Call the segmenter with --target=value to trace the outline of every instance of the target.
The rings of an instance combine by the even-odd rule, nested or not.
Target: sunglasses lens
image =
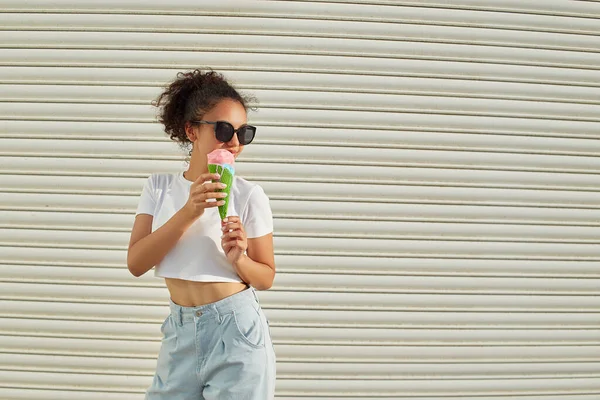
[[[240,144],[245,145],[250,144],[254,138],[256,130],[256,128],[252,126],[244,126],[238,133],[238,137]]]
[[[252,126],[244,126],[240,128],[236,131],[233,126],[229,123],[225,121],[217,121],[215,128],[215,135],[217,140],[221,142],[226,143],[232,140],[234,134],[237,133],[238,140],[241,145],[246,145],[252,142],[254,138],[256,130],[256,127]]]
[[[221,142],[225,143],[230,141],[232,138],[234,133],[234,129],[232,125],[228,123],[223,121],[219,121],[216,125],[215,130],[215,135],[217,139]]]

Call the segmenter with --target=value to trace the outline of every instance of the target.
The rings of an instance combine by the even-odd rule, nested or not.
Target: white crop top
[[[242,282],[233,266],[229,263],[221,246],[221,222],[217,207],[206,209],[202,216],[192,224],[166,256],[155,268],[155,277],[175,278],[192,281],[213,282]],[[170,174],[152,174],[144,184],[136,214],[148,214],[153,216],[152,233],[169,220],[187,202],[192,182],[185,179],[182,172]],[[273,232],[272,214],[268,197],[260,186],[249,182],[236,176],[231,191],[227,215],[239,216],[246,232],[248,238],[260,237]]]

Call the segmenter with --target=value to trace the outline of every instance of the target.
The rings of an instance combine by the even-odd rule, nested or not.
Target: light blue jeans
[[[214,303],[196,307],[182,307],[170,301],[171,312],[161,327],[163,338],[157,362],[157,369],[151,386],[147,391],[145,400],[234,400],[268,400],[274,398],[275,378],[275,355],[270,335],[268,322],[259,304],[258,298],[253,287]]]

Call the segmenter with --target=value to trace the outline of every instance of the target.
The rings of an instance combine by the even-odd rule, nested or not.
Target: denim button
[[[196,316],[198,317],[202,316],[202,312],[200,311],[196,311]]]

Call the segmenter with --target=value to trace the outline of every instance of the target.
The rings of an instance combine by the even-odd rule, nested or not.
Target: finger
[[[208,190],[213,190],[211,191],[220,190],[227,188],[227,184],[220,182],[212,182],[210,183],[204,183],[202,186]]]
[[[242,242],[238,240],[230,240],[232,241],[227,241],[222,243],[222,248],[227,251],[229,249],[238,247],[236,248],[239,248],[241,250],[245,251],[245,249]]]
[[[225,232],[234,230],[238,230],[243,231],[243,227],[241,223],[237,222],[239,223],[226,223],[222,226],[222,230]]]
[[[213,200],[215,199],[218,200],[224,199],[227,195],[226,193],[222,192],[208,192],[204,193],[194,193],[192,196],[192,200],[195,201],[206,201],[210,199]]]
[[[195,188],[191,189],[192,193],[196,193],[211,192],[218,191],[226,188],[227,186],[228,185],[218,182],[216,183],[204,183],[195,187]]]
[[[223,220],[223,223],[241,223],[240,217],[238,216],[229,216]]]
[[[222,237],[225,241],[237,239],[244,240],[244,236],[242,232],[240,231],[233,231],[231,232],[225,233]]]
[[[211,208],[225,205],[225,201],[222,200],[209,202],[204,200],[197,200],[199,201],[194,201],[193,204],[197,207],[206,209],[207,208]]]
[[[195,184],[199,184],[200,185],[205,182],[210,181],[219,181],[220,179],[220,175],[218,174],[206,173],[202,173],[194,182]]]

